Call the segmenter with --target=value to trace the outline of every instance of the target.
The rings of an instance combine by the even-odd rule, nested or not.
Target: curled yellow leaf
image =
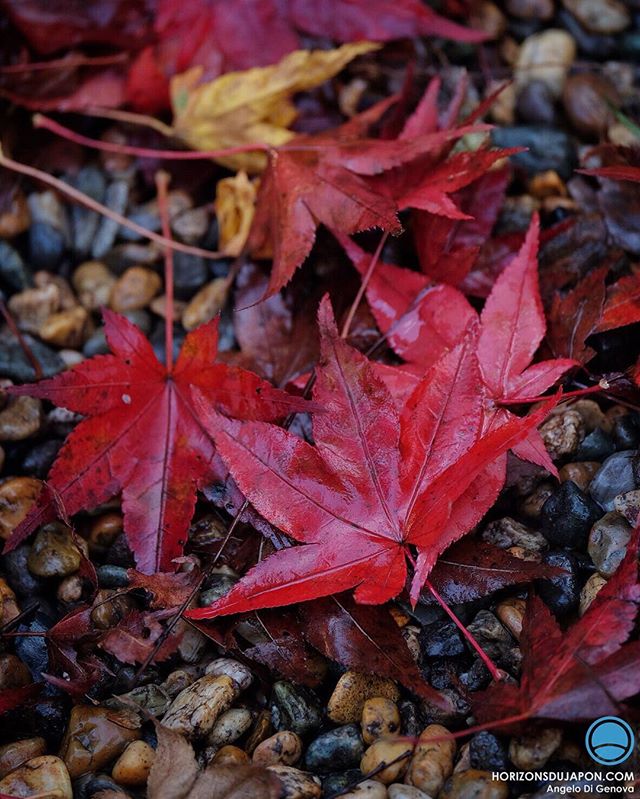
[[[274,65],[225,74],[212,81],[201,83],[202,67],[195,67],[173,78],[171,82],[171,97],[174,116],[173,133],[194,149],[201,150],[223,149],[257,143],[280,147],[295,135],[288,129],[296,117],[296,109],[290,98],[296,93],[316,87],[340,71],[355,57],[378,48],[376,44],[368,42],[358,42],[344,45],[336,49],[311,51],[305,50],[294,51]],[[261,172],[267,162],[264,152],[257,151],[238,154],[218,159],[220,163],[233,169],[243,169],[251,173]]]

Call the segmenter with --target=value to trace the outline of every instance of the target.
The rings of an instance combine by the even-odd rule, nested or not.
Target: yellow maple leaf
[[[263,143],[274,146],[283,145],[295,135],[288,128],[294,120],[297,112],[291,98],[295,93],[313,88],[339,72],[356,56],[377,49],[379,45],[368,42],[358,42],[344,45],[336,49],[315,51],[301,50],[292,52],[274,65],[225,74],[210,82],[201,83],[202,67],[196,67],[174,77],[171,82],[171,99],[174,116],[173,133],[191,147],[198,150],[214,150],[255,143]],[[233,169],[244,169],[251,173],[259,172],[266,166],[265,153],[257,151],[234,155],[216,160]]]

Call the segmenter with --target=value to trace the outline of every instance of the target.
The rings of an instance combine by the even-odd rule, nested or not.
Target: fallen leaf
[[[199,571],[195,568],[191,570],[174,574],[168,573],[145,574],[130,568],[127,572],[128,580],[128,590],[142,589],[152,595],[151,607],[155,609],[163,609],[180,606],[190,594],[199,581]]]
[[[640,642],[625,643],[632,630],[640,599],[640,585],[638,581],[638,531],[628,545],[626,557],[616,573],[600,591],[582,618],[564,634],[543,601],[536,596],[530,597],[520,641],[524,657],[520,684],[493,684],[485,691],[475,695],[474,713],[479,722],[511,721],[515,724],[533,718],[572,721],[590,720],[601,715],[620,715],[619,702],[640,691],[640,672],[637,667],[640,650]]]
[[[137,663],[142,665],[153,653],[155,662],[162,662],[175,654],[182,638],[181,633],[172,632],[163,640],[161,645],[156,649],[156,645],[165,632],[165,628],[160,624],[159,619],[166,617],[166,611],[144,612],[132,611],[114,626],[108,630],[102,635],[99,643],[100,647],[111,654],[120,662],[131,664]]]
[[[217,319],[188,334],[171,375],[157,359],[149,342],[137,328],[123,317],[105,309],[104,313],[106,337],[113,354],[92,358],[54,378],[10,389],[11,394],[36,396],[87,416],[71,433],[51,469],[48,481],[69,515],[99,505],[122,491],[125,528],[139,571],[171,570],[173,558],[181,556],[198,489],[213,481],[219,472],[213,441],[204,430],[192,403],[192,389],[197,385],[209,404],[228,414],[248,418],[275,419],[308,406],[303,401],[279,391],[250,372],[214,362],[217,349]],[[32,530],[56,516],[55,503],[43,495],[7,541],[4,551],[12,551]]]
[[[281,792],[281,784],[276,775],[266,769],[251,765],[220,766],[212,763],[200,772],[193,749],[187,740],[179,734],[162,726],[159,722],[154,722],[158,743],[154,760],[147,782],[147,795],[149,799],[279,799]]]
[[[257,187],[255,182],[250,180],[245,172],[240,171],[235,176],[221,179],[216,185],[216,196],[214,206],[218,224],[219,238],[219,244],[221,251],[232,257],[237,257],[244,249],[253,219],[257,194]],[[268,257],[269,253],[253,253],[254,257]]]
[[[174,116],[173,132],[193,149],[210,150],[260,143],[278,147],[292,140],[296,135],[288,129],[298,113],[291,100],[292,95],[319,85],[340,71],[357,56],[377,49],[377,45],[369,42],[359,42],[331,50],[297,50],[287,55],[275,65],[228,73],[210,82],[201,82],[203,71],[202,67],[194,67],[185,73],[175,76],[171,82],[171,97]],[[266,166],[266,155],[259,152],[248,152],[217,159],[228,168],[259,172]]]
[[[351,669],[397,680],[412,692],[428,701],[433,699],[433,690],[426,681],[411,654],[400,629],[387,609],[383,606],[357,605],[349,595],[343,594],[304,604],[299,608],[305,623],[303,635],[312,645],[326,656]]]
[[[324,404],[326,413],[316,414],[313,423],[314,447],[287,432],[267,425],[212,420],[219,449],[243,493],[266,519],[303,545],[281,550],[258,564],[225,596],[207,608],[190,611],[189,615],[199,619],[300,602],[355,588],[355,601],[377,605],[397,595],[404,587],[407,571],[405,560],[413,546],[418,550],[418,566],[411,591],[414,601],[438,555],[465,531],[464,524],[447,526],[455,517],[470,519],[457,504],[487,466],[523,438],[548,411],[544,408],[526,419],[511,419],[501,430],[479,439],[482,403],[473,329],[459,345],[444,356],[418,385],[405,411],[400,417],[390,394],[364,357],[338,338],[330,307],[325,298],[319,316],[322,338],[321,360],[313,397]],[[477,522],[487,508],[476,500],[471,516]]]
[[[593,332],[603,332],[617,328],[640,321],[640,273],[634,273],[619,280],[608,289],[606,301],[600,318]]]
[[[463,603],[485,597],[507,586],[531,582],[536,579],[558,576],[562,574],[562,570],[545,564],[522,560],[499,548],[475,539],[466,539],[458,542],[440,556],[430,576],[430,581],[442,598],[450,605]],[[437,601],[430,592],[424,592],[421,601],[431,604]]]
[[[595,355],[595,351],[584,342],[603,321],[602,315],[605,298],[605,280],[608,270],[605,266],[592,271],[573,288],[563,296],[555,294],[549,316],[548,342],[555,356],[571,358],[585,364]]]

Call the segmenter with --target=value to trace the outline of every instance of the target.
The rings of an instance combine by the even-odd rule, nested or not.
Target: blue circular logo
[[[624,762],[629,758],[634,748],[635,740],[633,730],[627,722],[620,718],[612,716],[606,716],[598,719],[592,723],[587,731],[585,740],[587,750],[592,759],[602,765],[616,765]]]

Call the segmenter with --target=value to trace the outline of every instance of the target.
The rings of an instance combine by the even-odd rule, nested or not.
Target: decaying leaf
[[[261,767],[249,765],[222,766],[211,764],[200,772],[193,749],[183,736],[156,723],[155,725],[158,742],[156,753],[147,784],[147,799],[259,799],[278,799],[281,795],[281,785],[275,774]]]
[[[174,116],[173,129],[176,135],[194,149],[211,150],[260,143],[278,147],[291,140],[296,135],[288,129],[298,113],[290,99],[293,94],[317,86],[340,71],[356,56],[377,49],[377,45],[369,42],[358,42],[327,51],[298,50],[289,54],[275,65],[228,73],[210,82],[201,82],[203,71],[199,66],[172,78],[171,94]],[[228,167],[256,173],[264,169],[266,162],[264,153],[250,152],[217,159]]]

